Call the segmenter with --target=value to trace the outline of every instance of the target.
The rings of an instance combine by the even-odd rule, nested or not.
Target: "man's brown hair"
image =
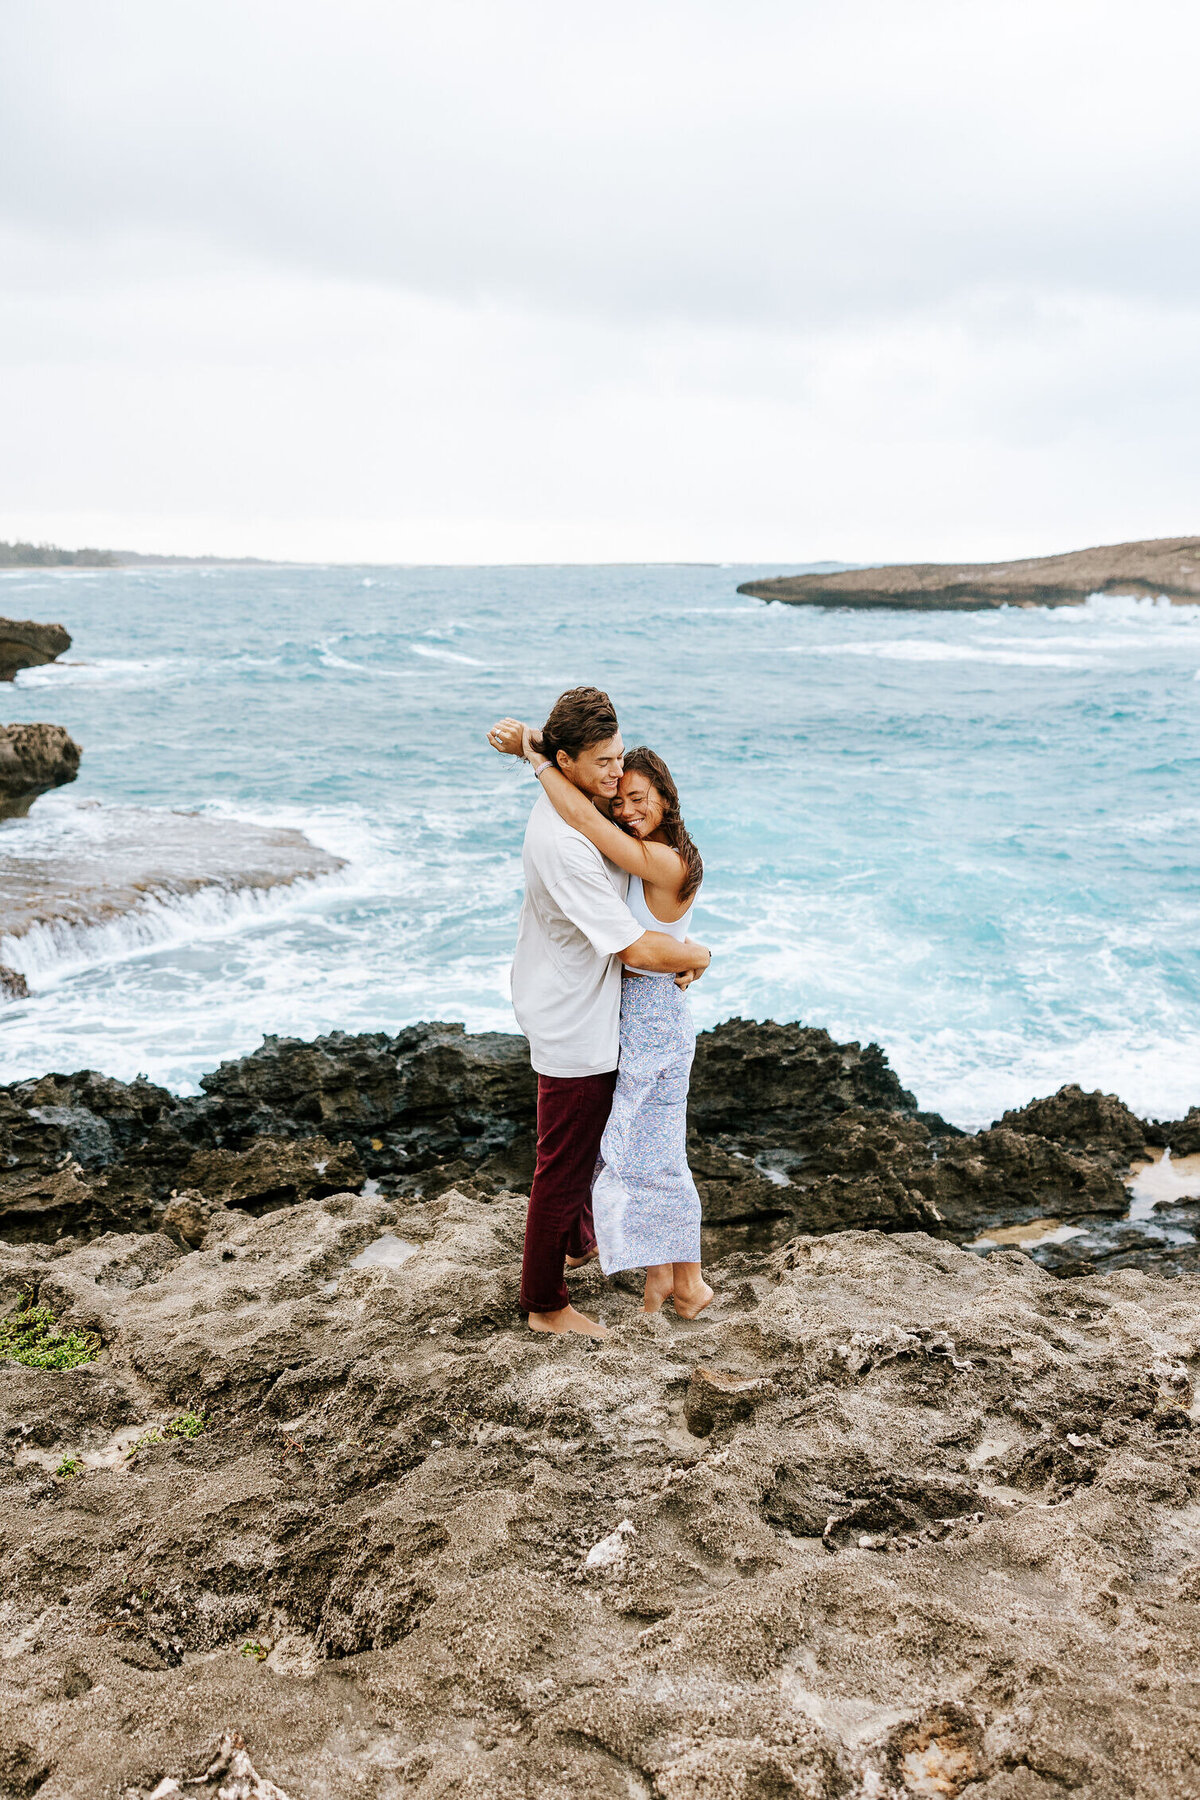
[[[557,754],[561,749],[574,761],[584,749],[615,736],[619,729],[616,714],[608,695],[595,687],[581,687],[564,692],[555,703],[538,739],[534,740],[535,748],[551,761],[557,763]]]

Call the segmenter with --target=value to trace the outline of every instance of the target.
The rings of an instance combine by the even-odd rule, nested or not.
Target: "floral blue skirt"
[[[687,999],[671,975],[627,975],[622,981],[618,1075],[610,1114],[603,1136],[591,1197],[601,1264],[605,1273],[666,1263],[700,1261],[701,1203],[686,1159],[686,1109],[690,1071],[695,1049],[695,1030]]]

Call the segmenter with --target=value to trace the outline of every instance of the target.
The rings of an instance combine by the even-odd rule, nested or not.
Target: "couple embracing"
[[[695,1036],[685,989],[708,968],[710,952],[686,936],[703,866],[680,815],[677,791],[663,759],[644,747],[626,752],[609,696],[586,686],[561,695],[539,734],[515,719],[503,719],[487,734],[494,749],[528,760],[541,787],[524,838],[525,892],[512,971],[512,1002],[538,1077],[537,1157],[527,1216],[520,1303],[532,1330],[602,1336],[605,1328],[570,1305],[564,1271],[599,1257],[604,1273],[645,1268],[644,1310],[657,1311],[670,1298],[678,1315],[692,1319],[713,1299],[700,1271],[700,1200],[686,1160],[686,1103]]]

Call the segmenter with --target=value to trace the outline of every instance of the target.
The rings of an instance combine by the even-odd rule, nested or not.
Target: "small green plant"
[[[153,1444],[163,1441],[162,1434],[157,1428],[152,1428],[130,1444],[124,1453],[125,1461],[132,1460],[139,1452]]]
[[[61,1478],[71,1478],[81,1473],[84,1465],[79,1457],[65,1455],[60,1462],[55,1472]]]
[[[194,1439],[205,1430],[209,1420],[205,1413],[188,1412],[175,1417],[162,1427],[152,1427],[128,1447],[125,1453],[125,1460],[130,1460],[148,1446],[173,1439]]]
[[[170,1421],[164,1428],[164,1436],[173,1438],[194,1439],[204,1431],[209,1421],[207,1414],[195,1412],[185,1412]]]
[[[260,1661],[266,1660],[270,1653],[270,1647],[255,1641],[246,1641],[241,1648],[241,1655]]]
[[[22,1296],[19,1311],[0,1321],[0,1360],[10,1360],[38,1369],[69,1369],[94,1360],[101,1350],[101,1341],[94,1333],[74,1329],[59,1330],[49,1307],[32,1305],[30,1296]]]

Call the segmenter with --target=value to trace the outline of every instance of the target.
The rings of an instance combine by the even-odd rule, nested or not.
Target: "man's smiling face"
[[[595,800],[611,801],[616,794],[623,770],[624,744],[619,732],[612,737],[587,746],[574,760],[564,751],[558,751],[558,766],[574,785]]]

